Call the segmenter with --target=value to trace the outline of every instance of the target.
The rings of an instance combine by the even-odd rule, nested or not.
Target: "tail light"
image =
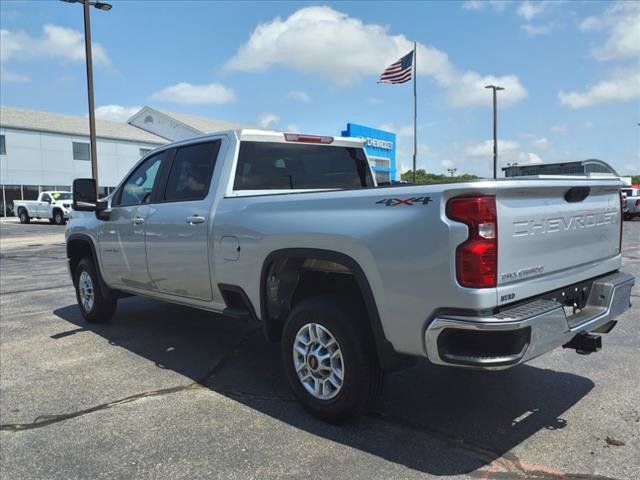
[[[462,286],[472,288],[486,288],[495,287],[497,283],[497,260],[498,246],[497,241],[498,229],[495,196],[466,196],[450,198],[446,206],[446,214],[448,218],[465,224],[468,228],[468,239],[456,248],[456,274],[458,283]]]

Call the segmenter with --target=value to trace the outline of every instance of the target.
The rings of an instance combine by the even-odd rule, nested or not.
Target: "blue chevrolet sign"
[[[378,182],[387,181],[396,179],[396,134],[366,126],[348,122],[346,130],[341,132],[342,136],[360,138],[364,139],[364,148],[375,172],[376,176]]]

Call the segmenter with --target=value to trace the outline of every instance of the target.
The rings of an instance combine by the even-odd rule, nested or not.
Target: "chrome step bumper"
[[[593,283],[585,308],[573,315],[567,315],[562,303],[541,298],[503,310],[496,314],[482,317],[450,315],[439,315],[430,322],[425,332],[425,347],[427,356],[433,364],[489,369],[504,369],[527,361],[568,342],[578,333],[594,331],[611,322],[630,307],[630,296],[635,280],[632,275],[622,272],[617,272],[597,279]]]

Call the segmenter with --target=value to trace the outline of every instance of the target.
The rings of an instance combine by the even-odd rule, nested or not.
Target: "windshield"
[[[71,200],[72,196],[71,192],[56,192],[51,194],[51,195],[54,200]]]
[[[336,189],[348,189],[372,187],[373,181],[364,151],[360,148],[292,143],[260,142],[241,142],[234,186],[234,190],[313,189],[331,188]]]

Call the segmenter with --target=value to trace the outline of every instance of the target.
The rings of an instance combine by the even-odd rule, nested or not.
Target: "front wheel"
[[[64,215],[62,211],[58,209],[55,209],[53,213],[53,223],[56,225],[63,225],[64,223]]]
[[[22,208],[19,212],[19,217],[20,223],[25,224],[31,223],[30,222],[30,218],[26,209]]]
[[[382,384],[382,372],[379,365],[372,337],[367,325],[358,309],[354,309],[332,297],[315,297],[303,300],[294,307],[285,325],[282,338],[282,359],[288,381],[295,395],[307,410],[315,416],[332,423],[339,422],[364,412],[380,396]]]
[[[117,299],[109,296],[105,296],[100,287],[96,269],[93,261],[89,258],[83,258],[78,264],[75,271],[75,284],[77,301],[83,316],[88,323],[105,323],[111,320],[117,306]]]

